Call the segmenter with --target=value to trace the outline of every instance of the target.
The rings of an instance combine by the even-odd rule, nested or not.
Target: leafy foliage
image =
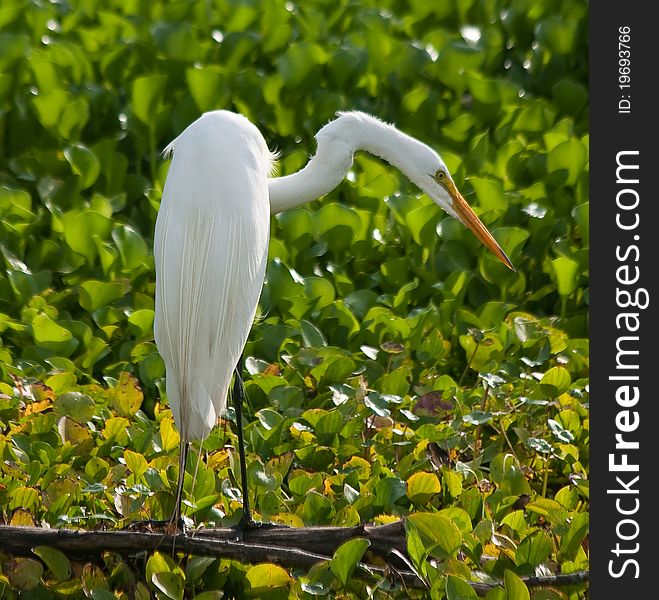
[[[247,393],[253,410],[247,429],[250,486],[260,518],[296,526],[383,523],[407,516],[408,555],[434,598],[473,598],[465,580],[499,578],[506,586],[488,598],[530,598],[520,575],[587,569],[588,493],[588,112],[585,2],[511,0],[338,2],[130,1],[55,3],[4,0],[0,9],[0,422],[0,504],[5,523],[93,528],[170,515],[175,491],[178,437],[164,394],[164,367],[153,342],[153,226],[166,173],[159,151],[203,111],[224,107],[246,114],[281,153],[280,174],[296,171],[313,151],[313,134],[339,110],[357,108],[379,116],[438,149],[462,190],[518,268],[512,273],[481,249],[473,237],[389,167],[367,155],[358,155],[348,181],[325,199],[274,217],[262,309],[247,346]],[[7,598],[33,589],[43,597],[219,598],[223,597],[408,597],[409,592],[384,581],[369,585],[351,576],[367,545],[353,539],[327,563],[293,576],[281,567],[155,553],[143,564],[107,554],[102,564],[80,564],[49,548],[35,548],[33,558],[0,557],[0,587]],[[232,525],[239,518],[241,502],[230,414],[203,444],[203,462],[192,452],[185,481],[186,516],[196,523]],[[531,593],[532,598],[581,598],[583,589]]]

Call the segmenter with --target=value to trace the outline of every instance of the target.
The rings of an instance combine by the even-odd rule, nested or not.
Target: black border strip
[[[659,191],[654,181],[659,173],[657,139],[659,32],[650,14],[650,4],[637,2],[614,3],[590,2],[590,243],[591,436],[590,455],[591,477],[591,585],[593,598],[645,597],[641,589],[652,589],[657,559],[653,548],[659,520],[653,512],[657,503],[652,485],[659,470],[657,450],[652,438],[659,439],[658,406],[659,400],[654,379],[659,370],[659,324],[657,319],[659,254],[659,232],[654,232],[654,215]]]

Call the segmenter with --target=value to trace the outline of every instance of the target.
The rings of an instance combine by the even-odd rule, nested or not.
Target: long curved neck
[[[311,201],[330,192],[342,181],[352,164],[354,152],[364,150],[383,159],[397,168],[409,177],[410,167],[405,155],[397,154],[393,151],[405,144],[420,144],[417,140],[406,135],[395,128],[365,113],[351,112],[340,114],[338,118],[324,126],[316,135],[317,151],[304,168],[293,174],[282,177],[268,179],[271,213],[275,214]]]

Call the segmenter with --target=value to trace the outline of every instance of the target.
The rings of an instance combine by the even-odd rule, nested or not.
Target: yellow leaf
[[[383,525],[392,523],[400,521],[400,517],[395,515],[381,514],[376,516],[373,520],[375,525]]]
[[[57,427],[63,444],[70,443],[75,449],[74,451],[78,456],[88,452],[93,448],[93,441],[90,433],[86,426],[81,425],[70,418],[63,416],[58,422]]]
[[[179,447],[180,441],[180,436],[174,426],[174,422],[172,418],[163,418],[160,423],[160,432],[163,451],[169,452]]]
[[[284,586],[289,584],[292,580],[287,571],[275,564],[269,563],[264,563],[253,567],[246,573],[246,578],[250,585],[252,591],[259,590],[266,590]]]
[[[133,473],[135,482],[139,481],[139,480],[146,471],[148,467],[148,464],[145,457],[141,454],[136,453],[130,450],[125,450],[123,455],[127,468]]]
[[[111,403],[121,416],[127,417],[135,414],[142,404],[143,398],[143,394],[137,379],[127,372],[122,372],[116,385],[108,390]]]
[[[441,489],[440,481],[434,473],[422,472],[417,472],[408,478],[407,483],[407,497],[413,502],[419,504],[424,504],[430,501],[436,495],[440,493]]]
[[[17,527],[35,527],[35,520],[33,514],[29,511],[23,508],[18,507],[13,513],[10,520],[10,525]]]
[[[228,466],[229,462],[229,454],[227,450],[222,449],[218,451],[211,454],[208,458],[207,462],[208,468],[214,471],[218,471],[223,467]]]
[[[280,513],[282,514],[272,515],[269,519],[270,522],[288,526],[289,527],[299,527],[301,528],[305,526],[303,520],[298,516],[292,513]]]

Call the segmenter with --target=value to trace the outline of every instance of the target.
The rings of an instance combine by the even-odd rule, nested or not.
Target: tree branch
[[[87,531],[0,526],[0,548],[14,555],[30,556],[34,547],[41,545],[57,548],[71,556],[80,557],[98,556],[107,550],[124,556],[156,551],[174,551],[201,556],[212,556],[229,558],[247,563],[271,562],[286,567],[309,568],[318,562],[330,560],[334,552],[343,542],[356,537],[367,538],[371,543],[370,550],[397,565],[391,568],[384,568],[362,563],[358,566],[362,572],[400,582],[409,587],[422,588],[426,586],[414,572],[404,567],[400,559],[394,559],[393,549],[405,554],[405,536],[402,521],[382,526],[286,528],[274,528],[266,527],[245,531],[243,541],[236,540],[236,532],[231,529],[204,529],[184,534],[173,534],[136,531]],[[588,581],[588,572],[542,577],[521,577],[529,587],[574,585]],[[483,596],[490,590],[502,584],[469,583],[479,595]]]

